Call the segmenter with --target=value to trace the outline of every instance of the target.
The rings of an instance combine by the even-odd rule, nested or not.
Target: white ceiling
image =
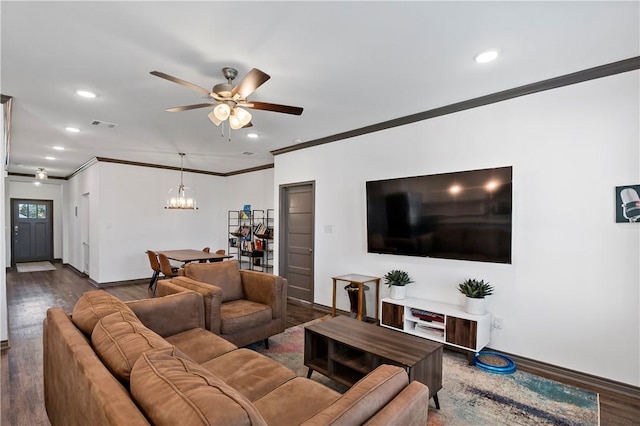
[[[185,167],[223,173],[273,163],[270,151],[507,89],[640,55],[639,2],[144,2],[1,2],[1,93],[13,97],[13,129],[9,172],[32,174],[39,167],[46,168],[51,176],[66,176],[95,156],[170,166],[180,166],[179,152],[186,152]],[[170,114],[165,108],[204,102],[200,93],[148,74],[155,69],[207,88],[224,81],[220,68],[228,65],[238,69],[240,78],[255,66],[272,77],[251,96],[251,100],[305,107],[302,116],[252,110],[254,128],[232,131],[230,143],[207,118],[208,108]],[[473,62],[473,55],[489,48],[499,48],[502,54],[496,61],[483,65]],[[93,101],[76,96],[75,89],[87,89],[99,94]],[[93,119],[120,124],[116,129],[92,126]],[[65,132],[66,125],[83,129],[78,135]],[[260,135],[255,141],[246,137],[250,130]],[[66,147],[64,152],[53,151],[54,144]]]

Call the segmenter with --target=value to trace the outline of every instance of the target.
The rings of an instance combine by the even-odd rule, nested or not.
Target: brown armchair
[[[287,280],[276,275],[255,271],[241,270],[237,259],[225,262],[205,263],[190,263],[185,266],[180,276],[158,282],[157,289],[158,295],[162,296],[182,291],[186,288],[198,292],[204,296],[206,328],[238,346],[243,346],[263,339],[268,349],[268,337],[283,332],[286,327],[286,314]]]

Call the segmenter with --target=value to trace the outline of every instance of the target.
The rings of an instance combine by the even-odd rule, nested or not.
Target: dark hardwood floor
[[[83,292],[96,289],[88,280],[70,268],[57,264],[57,271],[18,273],[13,271],[7,272],[7,296],[9,323],[9,337],[10,349],[2,351],[1,360],[1,424],[26,426],[49,425],[44,406],[42,367],[42,322],[49,307],[62,307],[66,312],[71,312],[78,298]],[[601,417],[601,426],[624,426],[640,424],[640,402],[638,398],[629,397],[603,392],[594,385],[589,388],[600,393]],[[330,310],[290,300],[287,306],[287,327],[294,326],[326,315]],[[148,281],[140,280],[104,289],[123,300],[132,300],[150,297],[147,289]],[[563,381],[559,378],[550,378]]]
[[[71,268],[56,264],[57,270],[51,271],[24,273],[7,272],[7,294],[10,349],[2,351],[1,360],[1,386],[2,394],[1,403],[2,411],[0,425],[26,426],[49,425],[44,405],[42,367],[42,323],[49,307],[61,307],[67,312],[71,312],[79,296],[86,291],[97,289],[86,278],[80,275]],[[330,311],[313,309],[310,305],[292,301],[287,306],[287,327],[291,327],[326,315]],[[152,296],[148,291],[148,280],[140,280],[104,289],[122,300],[135,300]]]

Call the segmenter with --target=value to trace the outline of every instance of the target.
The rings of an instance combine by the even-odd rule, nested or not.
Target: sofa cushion
[[[210,263],[190,263],[185,266],[185,276],[194,280],[203,282],[214,285],[222,289],[222,302],[225,302],[244,298],[243,288],[239,271],[239,262],[236,260]]]
[[[270,306],[242,299],[224,303],[221,307],[221,334],[232,334],[254,327],[269,323],[272,318],[272,311]]]
[[[176,347],[194,361],[200,364],[220,356],[231,351],[237,350],[237,346],[226,340],[216,335],[211,332],[201,328],[196,328],[166,337],[167,342]]]
[[[134,314],[126,311],[119,311],[106,316],[99,321],[93,331],[91,339],[95,351],[110,371],[121,380],[129,381],[131,369],[141,354],[150,350],[165,347],[173,347],[167,341],[157,334],[144,326]]]
[[[202,366],[253,402],[288,381],[296,377],[294,372],[268,357],[251,350],[243,348],[228,353],[203,363]]]
[[[269,425],[298,425],[326,408],[339,399],[341,395],[337,392],[315,381],[300,377],[296,377],[258,400],[254,401],[254,405]]]
[[[137,361],[131,373],[131,393],[133,398],[152,423],[159,426],[166,425],[267,425],[264,420],[250,402],[235,390],[196,363],[181,355],[173,348],[165,348],[144,353]]]
[[[88,336],[90,336],[99,320],[104,317],[115,312],[126,311],[133,313],[129,307],[119,299],[103,290],[93,290],[83,293],[75,304],[72,314],[72,320],[74,324]]]

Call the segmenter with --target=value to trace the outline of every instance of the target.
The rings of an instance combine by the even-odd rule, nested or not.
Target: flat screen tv
[[[366,182],[367,213],[367,240],[368,252],[501,263],[511,263],[512,207],[512,167],[495,168],[373,181]]]

